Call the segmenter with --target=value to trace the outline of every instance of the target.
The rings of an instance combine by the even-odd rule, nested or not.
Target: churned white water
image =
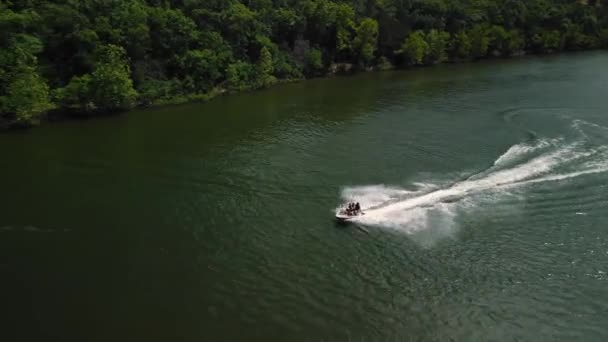
[[[486,205],[491,208],[491,201],[495,201],[515,191],[520,191],[532,186],[549,182],[561,182],[574,178],[608,171],[608,146],[604,145],[591,144],[582,126],[599,128],[595,125],[577,120],[571,126],[579,132],[578,139],[569,142],[565,139],[538,139],[532,143],[523,143],[514,145],[496,159],[491,167],[472,176],[465,180],[456,180],[451,185],[442,187],[429,182],[413,191],[382,185],[351,187],[343,189],[342,196],[345,201],[354,200],[360,202],[366,214],[355,220],[361,224],[395,229],[409,233],[431,228],[449,229],[455,224],[454,220],[458,210],[466,210],[468,206],[478,206]],[[559,191],[559,184],[556,184],[555,191]]]

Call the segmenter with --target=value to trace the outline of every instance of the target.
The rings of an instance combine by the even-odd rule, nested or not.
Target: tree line
[[[0,0],[0,127],[35,125],[49,110],[78,115],[93,115],[129,109],[135,106],[182,102],[209,98],[220,93],[267,87],[280,81],[319,76],[343,70],[382,69],[514,55],[524,53],[548,53],[566,50],[582,50],[608,47],[608,0],[262,0]]]

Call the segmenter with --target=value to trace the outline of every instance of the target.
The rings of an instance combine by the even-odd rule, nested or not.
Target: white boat
[[[365,215],[361,210],[353,215],[348,215],[345,209],[343,209],[338,212],[337,212],[335,216],[338,221],[343,222],[347,222],[352,220],[358,217]]]

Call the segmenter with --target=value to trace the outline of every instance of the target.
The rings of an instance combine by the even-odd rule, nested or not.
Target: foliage
[[[559,31],[555,30],[550,31],[542,31],[533,35],[531,45],[537,50],[541,52],[550,52],[558,50],[562,47],[562,38]]]
[[[378,24],[376,20],[368,18],[364,18],[356,29],[355,38],[353,42],[353,48],[358,59],[361,64],[366,65],[372,61],[374,57],[374,52],[376,51],[378,38]]]
[[[230,90],[237,91],[245,90],[251,88],[253,83],[257,79],[256,75],[256,71],[255,67],[251,64],[243,61],[237,61],[229,65],[226,72],[227,83]]]
[[[389,59],[383,56],[384,57],[380,57],[377,65],[377,69],[383,71],[390,70],[394,68],[394,66],[390,61]]]
[[[460,31],[451,38],[449,49],[449,54],[452,59],[466,59],[471,57],[472,48],[472,44],[471,40],[465,31]]]
[[[307,74],[312,75],[318,75],[323,71],[324,67],[322,53],[319,49],[313,48],[307,53],[306,58],[306,69]]]
[[[188,76],[192,78],[195,90],[204,92],[210,90],[218,80],[222,79],[222,68],[226,63],[226,59],[224,59],[214,51],[209,49],[205,49],[203,50],[191,50],[186,53],[181,61],[180,69],[188,72],[184,75],[184,77]]]
[[[274,69],[272,55],[267,47],[263,47],[260,52],[260,55],[257,63],[256,70],[257,83],[254,85],[259,88],[266,87],[276,83],[276,79],[273,75]]]
[[[471,48],[470,53],[472,58],[482,58],[487,55],[490,43],[490,39],[487,28],[481,25],[476,25],[471,29],[469,31],[468,36],[470,39],[471,44]]]
[[[0,34],[0,126],[28,126],[37,123],[41,115],[53,107],[49,95],[49,88],[46,81],[39,75],[37,54],[42,53],[43,45],[39,38],[26,33],[37,20],[37,15],[28,12],[18,13],[6,9],[6,5],[0,2],[0,28],[4,29]]]
[[[37,123],[41,114],[52,108],[52,105],[49,99],[49,88],[33,67],[22,67],[12,75],[11,80],[5,88],[5,95],[0,97],[0,113],[4,113],[10,115],[9,124],[15,126],[28,126]]]
[[[430,51],[430,47],[426,40],[424,32],[420,31],[416,31],[408,36],[404,43],[399,51],[403,54],[407,62],[414,65],[420,65],[424,62],[426,57]]]
[[[489,47],[490,51],[497,55],[503,55],[508,56],[513,54],[523,49],[524,45],[524,40],[521,34],[518,30],[511,30],[507,31],[503,26],[493,25],[489,30],[490,43]]]
[[[523,51],[543,53],[608,47],[608,1],[525,0],[179,0],[41,0],[13,1],[0,0],[0,125],[23,125],[36,122],[50,108],[56,107],[89,114],[128,109],[137,104],[181,102],[190,99],[205,99],[223,89],[234,91],[270,86],[279,80],[320,76],[332,71],[331,65],[353,65],[383,69],[399,63],[403,65],[428,65],[453,60],[464,60],[516,55]]]
[[[447,58],[446,54],[446,50],[448,43],[449,37],[449,33],[433,29],[427,33],[426,38],[427,43],[429,47],[427,55],[425,56],[426,60],[426,64],[432,64],[444,62]]]
[[[100,111],[105,112],[129,109],[134,105],[137,95],[133,87],[132,81],[130,77],[130,68],[127,62],[124,49],[114,45],[109,45],[99,48],[96,68],[92,73],[81,76],[74,77],[66,87],[59,92],[58,98],[62,106],[68,108],[83,112],[89,112]]]

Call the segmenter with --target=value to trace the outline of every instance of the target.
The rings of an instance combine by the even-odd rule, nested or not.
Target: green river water
[[[0,283],[5,341],[550,341],[604,341],[608,340],[608,53],[596,52],[435,67],[302,82],[251,93],[220,98],[208,103],[139,111],[116,117],[59,123],[0,135]],[[335,209],[349,198],[360,201],[368,213],[351,226],[334,223]]]

